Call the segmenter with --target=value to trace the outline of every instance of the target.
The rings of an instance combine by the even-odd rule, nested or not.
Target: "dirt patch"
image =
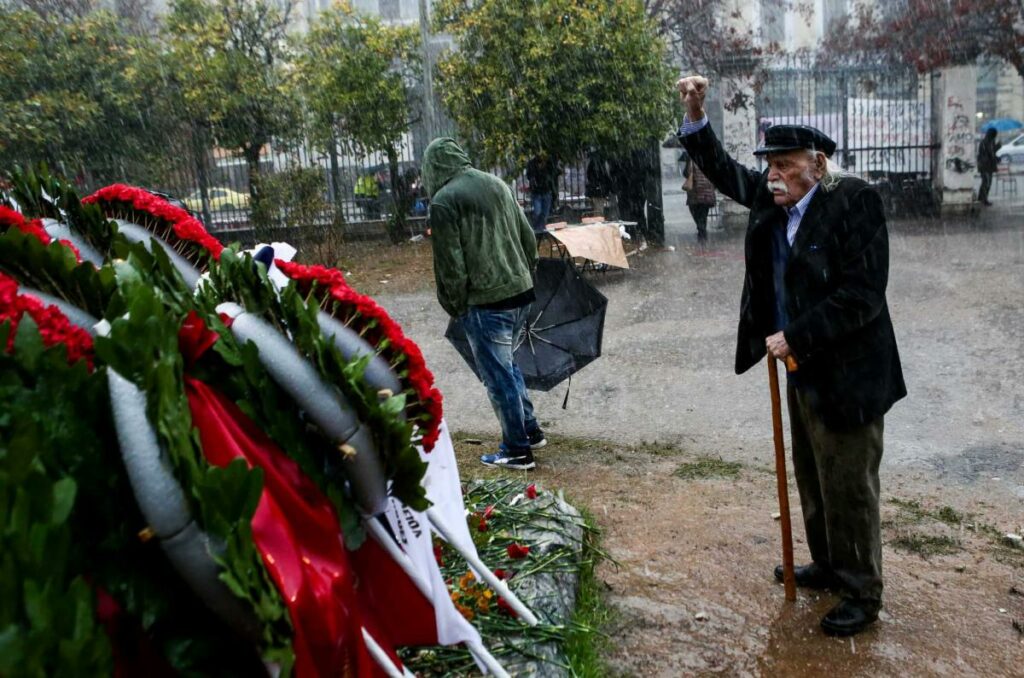
[[[335,266],[344,272],[347,280],[357,291],[372,296],[386,294],[404,294],[433,288],[434,283],[431,245],[427,239],[415,242],[406,242],[394,244],[385,241],[344,243],[339,245],[336,261],[309,261],[304,263],[331,265]]]
[[[800,591],[796,604],[787,604],[770,573],[780,555],[778,524],[771,516],[777,509],[774,480],[764,467],[737,463],[726,476],[698,473],[686,478],[675,475],[678,468],[706,468],[709,459],[696,450],[667,443],[622,444],[551,436],[547,447],[538,453],[539,470],[516,473],[565,491],[567,498],[590,511],[603,531],[603,546],[615,562],[603,563],[598,573],[615,614],[608,630],[607,663],[623,676],[734,675],[812,676],[826,672],[844,675],[1018,675],[1024,659],[1024,635],[1014,627],[1024,624],[1024,597],[1011,591],[1024,589],[1024,552],[1001,542],[1002,532],[983,515],[916,497],[887,497],[883,506],[885,609],[878,625],[850,641],[827,638],[817,628],[821,616],[837,601],[831,594]],[[510,474],[483,468],[475,458],[497,446],[496,438],[475,434],[458,434],[455,443],[464,478]],[[794,528],[798,562],[807,558],[792,479]],[[944,543],[956,548],[906,548],[911,544]]]

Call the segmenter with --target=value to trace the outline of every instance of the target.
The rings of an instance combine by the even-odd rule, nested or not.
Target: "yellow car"
[[[233,210],[249,207],[249,197],[248,193],[241,193],[225,187],[212,187],[207,190],[212,211]],[[196,189],[184,201],[189,210],[196,212],[202,212],[202,202],[200,190]]]

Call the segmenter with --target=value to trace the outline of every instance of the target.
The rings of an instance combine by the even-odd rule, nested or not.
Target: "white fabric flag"
[[[460,548],[475,550],[475,546],[468,528],[460,478],[451,436],[446,422],[442,421],[438,440],[432,451],[428,453],[419,447],[421,459],[429,465],[422,483],[435,510],[440,513],[446,524],[457,540]]]
[[[431,533],[426,515],[413,510],[393,498],[389,500],[385,515],[394,535],[402,549],[410,559],[419,579],[429,589],[425,594],[434,607],[438,644],[451,645],[465,642],[469,645],[478,645],[482,642],[479,633],[457,610],[454,606],[434,555]]]

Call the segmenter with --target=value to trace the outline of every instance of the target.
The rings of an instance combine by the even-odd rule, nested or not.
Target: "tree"
[[[335,196],[338,192],[336,148],[339,138],[355,151],[364,153],[383,152],[388,160],[394,205],[388,230],[396,242],[404,236],[406,221],[410,206],[409,189],[400,172],[398,146],[403,136],[416,121],[411,103],[410,91],[421,75],[418,29],[385,25],[377,19],[355,13],[346,1],[322,13],[309,32],[299,64],[307,103],[312,119],[311,130],[317,145],[328,150],[332,159],[331,173]]]
[[[520,168],[541,149],[563,160],[579,157],[586,148],[595,147],[613,154],[646,146],[653,137],[660,138],[670,124],[673,74],[665,63],[666,50],[640,0],[551,0],[543,3],[506,0],[483,0],[471,3],[460,0],[439,0],[434,7],[435,29],[452,33],[460,48],[442,57],[437,67],[442,98],[453,119],[468,136],[468,148],[488,167]]]
[[[919,72],[926,72],[943,66],[974,63],[980,58],[987,57],[1007,61],[1024,79],[1024,0],[890,0],[877,5],[861,5],[834,32],[838,38],[824,57],[835,56],[914,65]]]
[[[146,114],[155,94],[156,84],[136,77],[144,63],[155,55],[155,45],[147,37],[127,35],[114,15],[99,11],[64,22],[55,16],[46,18],[33,11],[0,9],[0,24],[4,25],[5,39],[0,42],[0,73],[4,82],[0,90],[0,164],[8,166],[45,162],[69,175],[78,175],[90,182],[119,175],[122,164],[144,158],[157,151],[163,139],[163,131],[150,123]]]
[[[237,149],[245,159],[248,168],[251,215],[254,226],[259,230],[269,228],[276,220],[269,202],[264,200],[261,188],[262,173],[260,158],[264,148],[273,140],[286,137],[296,129],[298,114],[293,99],[292,64],[293,50],[288,32],[293,2],[281,4],[270,0],[175,0],[169,17],[165,35],[173,61],[173,67],[181,86],[181,95],[191,113],[197,135],[202,135],[206,122],[217,143],[224,148]]]
[[[744,23],[740,3],[735,0],[645,0],[646,11],[656,23],[660,33],[668,43],[679,64],[685,72],[723,78],[738,76],[749,78],[755,92],[760,89],[768,77],[771,57],[780,53],[784,46],[773,40],[769,27],[785,20],[786,11],[794,10],[808,20],[814,4],[805,0],[774,0],[762,3],[759,24]],[[744,108],[752,103],[742,88],[738,88],[731,99],[723,102],[724,107],[729,110]]]

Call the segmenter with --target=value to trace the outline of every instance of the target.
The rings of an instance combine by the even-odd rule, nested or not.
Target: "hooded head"
[[[470,159],[453,138],[444,137],[436,139],[429,144],[424,153],[422,177],[425,190],[431,198],[451,179],[464,170],[471,167]]]

